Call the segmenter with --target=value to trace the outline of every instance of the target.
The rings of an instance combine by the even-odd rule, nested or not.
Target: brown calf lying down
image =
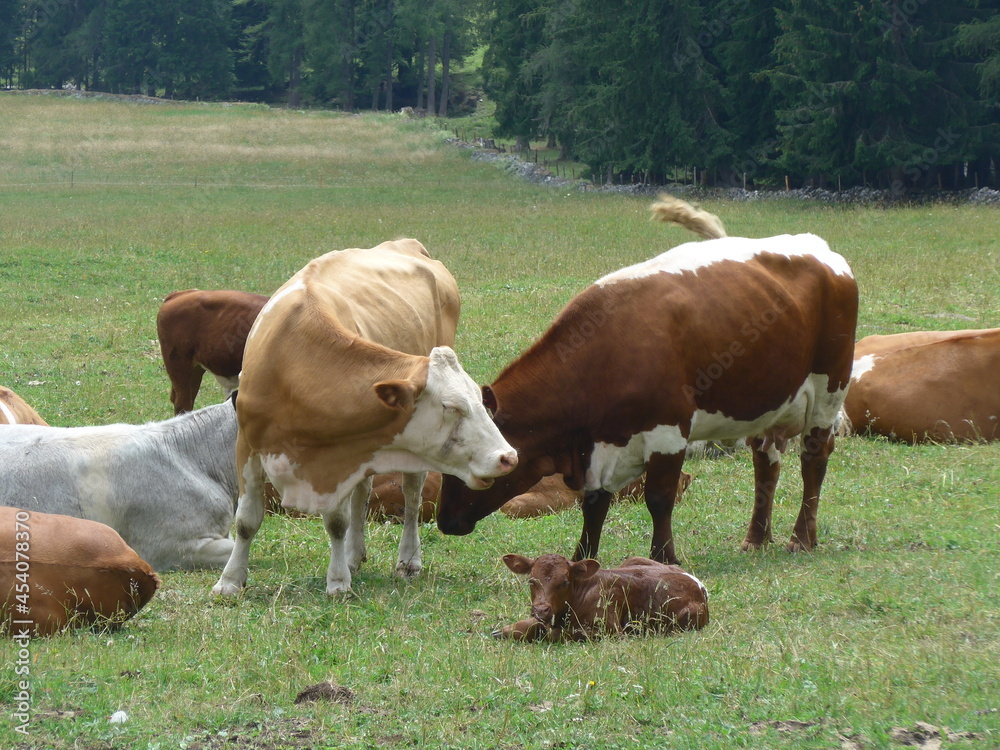
[[[701,629],[709,622],[707,591],[698,579],[676,566],[637,557],[626,559],[619,568],[601,569],[597,561],[588,559],[572,563],[561,555],[545,554],[535,560],[509,553],[503,557],[504,563],[515,573],[528,576],[532,595],[532,616],[493,633],[495,637],[517,640],[587,640],[603,633],[620,634],[648,631],[664,633],[679,630]]]
[[[851,384],[843,409],[855,431],[881,435],[906,442],[1000,440],[1000,328],[992,329],[952,331],[924,331],[866,337],[856,343]]]
[[[0,386],[0,424],[30,424],[47,426],[47,424],[36,411],[15,393],[6,387]]]
[[[176,414],[192,410],[206,369],[215,376],[226,397],[237,387],[247,335],[268,297],[240,291],[191,289],[173,292],[166,297],[157,314],[157,331],[164,364],[172,385],[170,396]]]
[[[0,507],[0,632],[19,637],[52,635],[67,626],[119,624],[135,615],[154,595],[160,582],[154,570],[134,552],[112,528],[98,522],[66,516],[26,511],[10,507]]]

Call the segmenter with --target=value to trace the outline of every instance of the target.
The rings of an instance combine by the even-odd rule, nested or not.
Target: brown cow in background
[[[601,569],[596,560],[588,559],[572,563],[561,555],[545,554],[534,560],[519,555],[509,554],[503,557],[504,563],[516,574],[528,576],[532,595],[531,617],[494,632],[495,637],[517,640],[586,640],[602,633],[623,634],[648,631],[666,633],[678,630],[700,629],[709,623],[707,590],[699,580],[676,565],[668,565],[637,557],[629,558],[615,569]]]
[[[926,441],[994,441],[1000,437],[1000,328],[957,331],[929,331],[869,336],[856,343],[851,385],[843,407],[854,431],[872,433],[911,443]]]
[[[153,597],[160,583],[154,570],[134,552],[113,529],[103,523],[60,515],[25,511],[11,507],[0,507],[0,630],[9,635],[50,636],[67,626],[117,624],[132,617]]]
[[[172,385],[170,397],[177,414],[192,410],[206,369],[214,375],[227,398],[237,387],[247,336],[258,314],[268,300],[267,296],[231,290],[209,291],[190,289],[173,292],[166,297],[157,315],[157,331],[164,364]]]
[[[30,424],[47,426],[47,422],[29,405],[15,393],[8,388],[0,386],[0,424]]]

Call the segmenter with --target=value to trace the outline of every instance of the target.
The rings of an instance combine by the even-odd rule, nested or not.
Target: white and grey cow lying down
[[[66,428],[45,426],[11,425],[0,430],[0,505],[32,511],[59,514],[101,522],[113,528],[156,571],[224,566],[234,545],[229,536],[237,493],[235,454],[237,423],[234,405],[228,401],[163,421],[139,425],[122,424]]]

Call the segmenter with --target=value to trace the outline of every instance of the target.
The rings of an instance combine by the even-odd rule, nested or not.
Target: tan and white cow
[[[15,393],[8,388],[0,386],[0,425],[6,424],[10,425],[21,424],[40,425],[44,426],[48,423],[29,405]]]
[[[888,437],[911,443],[925,441],[990,441],[1000,439],[1000,328],[954,331],[926,331],[864,337],[856,344],[851,386],[844,404],[844,410],[854,430]]]
[[[454,474],[470,487],[482,488],[514,468],[518,457],[493,423],[481,399],[480,390],[460,366],[452,349],[459,312],[458,286],[449,272],[416,240],[404,239],[365,249],[335,251],[313,260],[281,287],[262,310],[248,336],[237,404],[239,428],[236,448],[240,487],[234,550],[213,592],[233,596],[246,584],[250,545],[263,520],[265,474],[282,496],[282,505],[322,516],[332,545],[326,590],[329,595],[351,590],[351,572],[364,560],[364,515],[373,474],[403,470],[407,509],[396,571],[404,576],[421,570],[417,509],[426,471]]]

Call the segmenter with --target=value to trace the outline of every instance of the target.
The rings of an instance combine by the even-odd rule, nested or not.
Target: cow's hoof
[[[228,581],[225,582],[220,580],[212,589],[212,595],[230,598],[235,598],[240,594],[242,587]]]
[[[787,546],[787,551],[790,553],[807,552],[811,552],[815,545],[813,544],[807,545],[794,538],[793,537]]]
[[[419,562],[404,562],[400,561],[395,568],[395,576],[403,578],[412,578],[417,576],[421,573],[422,567]]]
[[[760,542],[747,539],[748,540],[744,540],[739,549],[744,552],[755,551],[763,549],[766,543],[764,542]]]
[[[353,595],[353,591],[349,582],[335,582],[333,583],[328,583],[326,590],[326,595],[331,598],[348,598]]]

